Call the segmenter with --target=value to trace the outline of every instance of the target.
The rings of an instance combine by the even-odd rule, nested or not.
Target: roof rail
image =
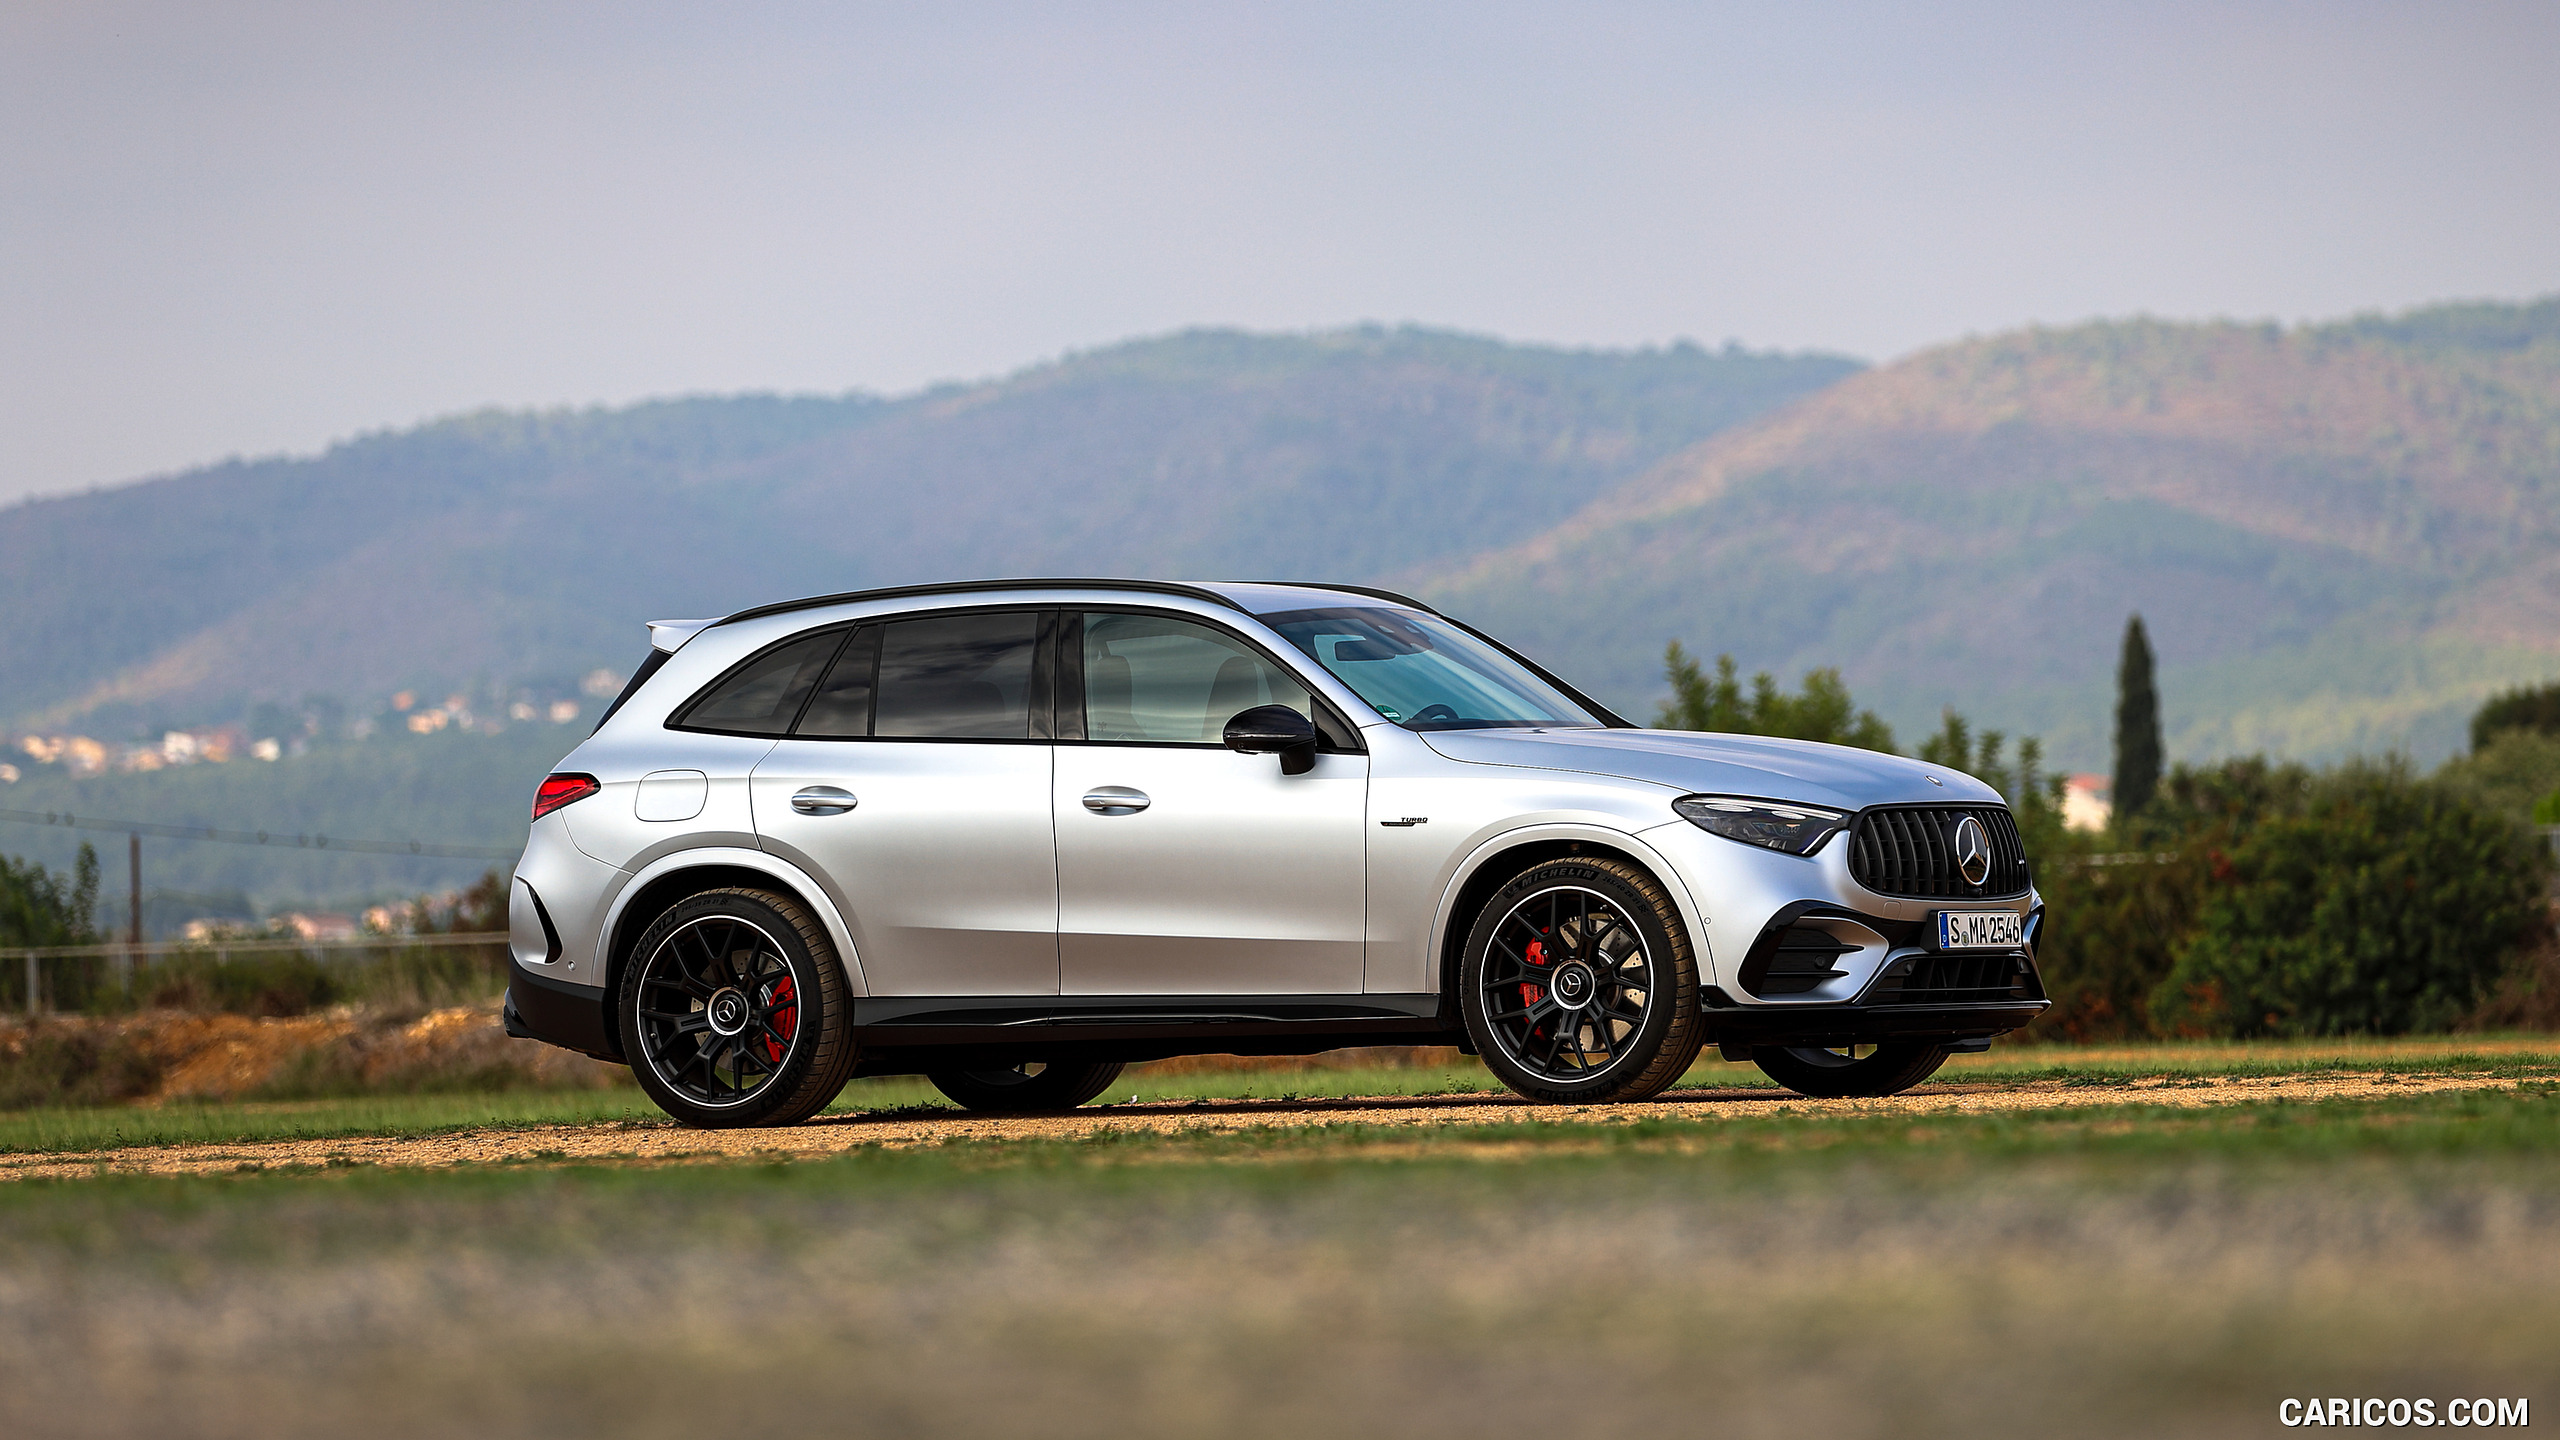
[[[1435,615],[1441,613],[1421,600],[1396,592],[1379,588],[1322,582],[1264,581],[1254,583],[1280,587],[1331,591],[1385,600]]]
[[[1095,589],[1177,594],[1242,612],[1244,607],[1228,597],[1206,587],[1187,583],[1094,578],[1009,578],[903,586],[833,594],[759,606],[731,614],[714,623],[723,625],[760,617],[838,604],[1006,589]]]

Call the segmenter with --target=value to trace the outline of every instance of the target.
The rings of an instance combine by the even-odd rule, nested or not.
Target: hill
[[[1104,349],[987,384],[948,387],[900,400],[749,397],[546,414],[484,413],[348,442],[314,458],[231,463],[118,489],[18,505],[0,516],[0,726],[147,733],[326,691],[350,697],[541,682],[556,690],[592,665],[630,663],[647,617],[722,613],[781,596],[957,576],[1033,573],[1375,577],[1516,542],[1697,439],[1821,388],[1856,368],[1846,359],[1673,349],[1610,353],[1518,347],[1439,331],[1364,329],[1295,338],[1203,331]]]
[[[2116,637],[2128,610],[2143,612],[2158,650],[2170,748],[2185,757],[2268,749],[2311,758],[2400,746],[2431,760],[2460,747],[2462,720],[2489,690],[2560,670],[2560,301],[2525,306],[2471,305],[2301,328],[2138,321],[2016,333],[1943,347],[1854,377],[1777,413],[1703,441],[1522,544],[1399,577],[1538,653],[1567,657],[1598,692],[1636,707],[1659,690],[1660,647],[1667,638],[1784,672],[1837,664],[1856,694],[1911,734],[1949,704],[2008,729],[2041,732],[2066,764],[2104,767]]]

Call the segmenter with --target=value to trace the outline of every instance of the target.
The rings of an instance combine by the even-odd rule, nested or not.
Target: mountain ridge
[[[573,673],[625,655],[641,615],[724,612],[795,591],[823,592],[989,571],[1387,571],[1489,543],[1517,516],[1550,519],[1665,453],[1855,369],[1843,358],[1700,351],[1571,352],[1411,328],[1365,327],[1298,337],[1201,330],[1090,351],[981,385],[937,387],[910,397],[753,397],[667,401],[609,410],[477,413],[349,441],[308,459],[244,462],[0,511],[0,610],[19,622],[0,634],[1,724],[149,724],[162,712],[294,697],[303,690],[373,691]]]
[[[2143,610],[2161,647],[2173,752],[2453,748],[2462,711],[2488,691],[2560,668],[2560,302],[2454,305],[2305,326],[2115,320],[1963,340],[1872,369],[1838,357],[1699,350],[1575,351],[1402,326],[1274,336],[1205,328],[1076,353],[1005,377],[893,397],[700,397],[578,410],[479,412],[357,437],[304,459],[242,461],[0,511],[0,725],[142,730],[260,701],[508,685],[627,664],[644,617],[725,612],[789,594],[1004,573],[1311,576],[1409,589],[1512,638],[1630,714],[1650,714],[1667,640],[1789,674],[1828,664],[1909,735],[1949,705],[2006,729],[2041,731],[2066,764],[2103,765],[2107,665],[2125,612]]]
[[[2139,608],[2182,650],[2163,683],[2192,682],[2173,748],[2190,755],[2287,741],[2310,753],[2351,748],[2451,748],[2462,711],[2501,676],[2560,665],[2560,361],[2560,300],[2297,327],[2110,322],[1964,341],[1865,372],[1668,458],[1530,543],[1402,579],[1542,646],[1568,643],[1545,618],[1590,613],[1613,570],[1641,578],[1615,598],[1701,650],[1733,649],[1781,671],[1833,663],[1907,729],[1943,705],[1980,711],[1964,686],[1930,683],[1914,662],[1980,675],[2009,663],[2005,723],[2043,730],[2084,765],[2101,757],[2108,633]],[[2434,667],[2425,702],[2411,706],[2405,683],[2316,697],[2297,709],[2344,706],[2354,722],[2278,721],[2265,703],[2234,703],[2229,666],[2258,667],[2337,645],[2343,625],[2364,635],[2349,665]],[[1731,583],[1705,596],[1655,582],[1674,560],[1690,570],[1709,562],[1796,597],[1785,607],[1743,603]],[[1658,646],[1630,640],[1588,660],[1604,693],[1626,693],[1658,662]],[[1728,537],[1775,531],[1800,541],[1788,577]],[[2016,617],[1985,639],[1959,640],[1946,621],[1959,612]],[[2019,558],[2056,545],[2080,562],[2080,577]],[[1907,598],[1888,615],[1861,601],[1881,591]],[[2198,717],[2198,697],[2227,713]]]

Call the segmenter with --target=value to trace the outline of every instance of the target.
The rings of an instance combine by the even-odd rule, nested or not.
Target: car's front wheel
[[[1119,1062],[1034,1062],[1003,1069],[931,1072],[927,1077],[942,1093],[969,1110],[1009,1112],[1073,1109],[1099,1096],[1125,1068]]]
[[[643,935],[624,971],[618,1008],[623,1051],[644,1091],[676,1120],[705,1129],[794,1124],[824,1108],[844,1087],[855,1061],[847,985],[825,931],[808,911],[784,895],[730,887],[694,895],[669,908]]]
[[[1498,891],[1479,916],[1464,950],[1460,978],[1460,1011],[1474,1045],[1495,1076],[1523,1096],[1546,1103],[1600,1103],[1643,1100],[1684,1075],[1702,1043],[1696,963],[1675,905],[1651,875],[1624,861],[1567,858],[1536,864]]]
[[[1881,1097],[1900,1093],[1924,1081],[1943,1064],[1949,1052],[1944,1046],[1917,1042],[1832,1047],[1778,1047],[1754,1049],[1752,1058],[1762,1071],[1781,1085],[1811,1098]]]

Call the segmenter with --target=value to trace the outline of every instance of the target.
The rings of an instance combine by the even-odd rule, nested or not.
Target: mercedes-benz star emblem
[[[749,1006],[744,996],[735,989],[724,988],[713,996],[707,1007],[707,1022],[714,1032],[723,1036],[733,1036],[744,1030],[749,1014]]]
[[[1979,887],[1987,882],[1992,868],[1992,854],[1987,830],[1976,818],[1967,815],[1954,828],[1952,839],[1958,871],[1968,884]]]
[[[1552,987],[1557,1002],[1569,1009],[1578,1008],[1589,999],[1595,987],[1595,978],[1585,966],[1577,962],[1563,967],[1553,976]]]

